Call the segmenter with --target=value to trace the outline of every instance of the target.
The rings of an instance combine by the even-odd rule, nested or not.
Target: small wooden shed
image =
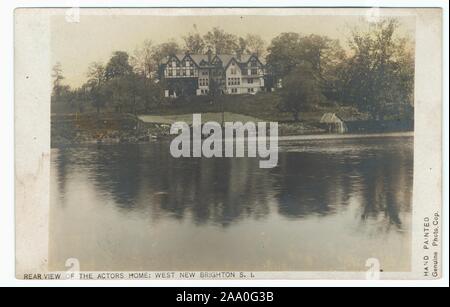
[[[347,132],[347,128],[344,120],[335,113],[324,113],[321,118],[320,122],[328,131],[329,132],[339,133],[343,133]]]

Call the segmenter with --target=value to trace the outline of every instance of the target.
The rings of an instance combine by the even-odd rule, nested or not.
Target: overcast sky
[[[66,21],[64,12],[51,18],[51,45],[52,63],[61,62],[66,84],[75,87],[80,86],[86,79],[86,73],[89,63],[96,61],[106,63],[113,52],[119,50],[131,53],[147,39],[159,43],[173,39],[182,44],[182,36],[190,32],[198,31],[202,35],[214,27],[220,27],[226,31],[243,37],[248,33],[260,35],[268,44],[272,38],[283,32],[297,32],[303,34],[316,34],[325,35],[341,41],[341,45],[345,47],[351,29],[355,27],[365,27],[368,23],[367,10],[349,9],[339,11],[340,15],[332,16],[325,14],[335,12],[339,9],[312,11],[311,9],[300,11],[303,15],[289,16],[279,14],[293,11],[286,11],[272,9],[268,10],[233,10],[221,11],[189,10],[177,11],[159,10],[157,17],[154,10],[122,10],[102,11],[81,10],[80,23],[70,23]],[[415,27],[415,18],[405,10],[388,10],[381,13],[396,16],[400,23],[400,35],[414,39]],[[188,16],[168,16],[181,13]],[[160,14],[169,14],[164,17]],[[192,16],[193,13],[200,16]]]

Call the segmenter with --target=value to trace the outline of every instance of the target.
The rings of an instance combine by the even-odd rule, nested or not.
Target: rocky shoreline
[[[171,125],[166,123],[154,123],[144,122],[134,115],[128,114],[84,114],[80,115],[74,114],[56,115],[52,115],[51,142],[51,147],[61,147],[88,144],[131,144],[144,143],[160,139],[171,138],[170,129]],[[297,123],[290,122],[286,123],[281,122],[278,126],[279,128],[279,136],[285,138],[300,136],[312,136],[329,135],[326,130],[318,124],[305,123],[301,122]],[[388,133],[393,131],[383,131]]]

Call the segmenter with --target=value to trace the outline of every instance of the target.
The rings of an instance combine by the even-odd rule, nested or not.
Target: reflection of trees
[[[175,216],[180,218],[187,214],[191,214],[195,222],[200,224],[210,222],[225,226],[236,220],[246,217],[252,217],[257,218],[265,215],[269,212],[266,195],[270,190],[268,173],[257,174],[258,164],[250,159],[179,159],[165,158],[165,164],[159,167],[153,168],[149,166],[143,174],[147,183],[145,188],[149,188],[156,194],[163,192],[165,193],[156,198],[156,205]],[[155,180],[165,183],[157,184]]]
[[[270,174],[259,169],[257,161],[245,158],[235,159],[175,159],[171,157],[166,143],[156,143],[149,146],[130,145],[124,146],[114,146],[114,151],[108,146],[92,147],[88,149],[94,152],[90,161],[84,161],[78,160],[78,163],[87,164],[90,178],[102,193],[108,193],[121,208],[146,211],[159,215],[163,212],[177,219],[182,219],[187,215],[191,216],[195,222],[200,224],[210,222],[225,226],[239,219],[249,217],[257,218],[264,217],[269,211],[267,194],[271,191]]]
[[[361,149],[351,153],[310,151],[304,152],[280,152],[279,166],[273,169],[259,169],[258,159],[247,158],[229,159],[217,159],[196,158],[174,159],[170,155],[167,143],[159,142],[148,145],[104,146],[92,146],[60,150],[56,159],[60,193],[64,194],[67,179],[72,171],[87,172],[90,181],[96,185],[101,194],[108,195],[123,210],[132,210],[159,219],[163,214],[179,220],[188,217],[199,224],[212,223],[224,226],[246,218],[265,218],[270,212],[270,203],[274,204],[280,214],[290,218],[299,218],[312,215],[328,215],[340,211],[338,207],[356,204],[363,222],[367,220],[380,220],[388,226],[402,227],[401,212],[410,211],[412,180],[412,152],[409,146],[397,146],[390,148]],[[328,144],[320,146],[334,146]]]
[[[280,167],[277,176],[277,198],[279,202],[279,212],[289,217],[301,217],[306,215],[315,214],[324,215],[336,211],[336,204],[346,203],[350,192],[349,180],[345,164],[340,163],[332,156],[325,156],[321,154],[313,153],[292,153],[288,152],[282,156],[279,162]]]
[[[393,225],[401,229],[402,224],[400,212],[405,211],[410,211],[411,201],[412,196],[409,187],[412,187],[412,173],[409,173],[410,166],[413,162],[412,153],[406,150],[397,150],[388,154],[384,151],[369,160],[362,160],[360,167],[361,178],[362,180],[361,185],[365,187],[361,194],[364,205],[362,209],[361,217],[363,220],[379,218],[380,214],[384,214],[383,219],[387,226]]]
[[[94,158],[94,163],[95,167],[91,169],[91,175],[95,178],[94,183],[102,190],[109,191],[118,205],[125,208],[131,208],[136,206],[136,196],[139,192],[141,176],[139,175],[140,171],[141,160],[139,146],[127,145],[129,146],[118,146],[112,151],[110,146],[100,146],[96,147]]]
[[[55,159],[57,167],[56,169],[56,173],[58,180],[58,188],[60,195],[64,195],[66,191],[66,185],[68,173],[68,168],[70,164],[69,162],[69,158],[70,156],[65,148],[61,148],[63,149],[58,150]]]
[[[358,199],[361,221],[374,220],[382,221],[386,230],[391,226],[401,228],[402,224],[400,212],[410,212],[412,181],[412,154],[411,147],[401,145],[388,147],[384,138],[378,140],[370,140],[370,144],[354,144],[353,152],[336,154],[332,153],[310,152],[288,152],[281,156],[279,169],[276,176],[277,199],[279,203],[279,212],[289,217],[296,218],[314,214],[322,215],[335,213],[339,206],[349,206],[353,200]]]

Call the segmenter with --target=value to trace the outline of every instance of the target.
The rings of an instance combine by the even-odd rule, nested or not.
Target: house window
[[[240,78],[228,78],[228,85],[240,85]]]
[[[250,93],[254,92],[254,88],[249,88],[247,89],[248,93]]]
[[[199,86],[208,86],[209,84],[209,79],[200,78],[199,81]]]
[[[231,68],[230,71],[231,74],[234,75],[236,74],[236,68]]]
[[[233,93],[237,93],[237,88],[232,88],[231,91]]]
[[[176,71],[176,76],[180,76],[180,71],[178,68]]]
[[[173,76],[173,70],[171,69],[168,70],[168,75],[171,76]]]
[[[190,67],[190,61],[186,61],[186,67]]]
[[[251,78],[250,77],[247,81],[248,84],[253,84],[253,79]]]
[[[231,78],[231,85],[240,85],[240,78]]]
[[[209,74],[208,73],[207,71],[203,71],[202,74],[203,75],[205,76]]]
[[[187,73],[185,69],[183,69],[183,76],[186,76]]]
[[[257,75],[257,69],[251,69],[251,75]]]
[[[176,67],[177,65],[176,61],[172,61],[172,67]]]

